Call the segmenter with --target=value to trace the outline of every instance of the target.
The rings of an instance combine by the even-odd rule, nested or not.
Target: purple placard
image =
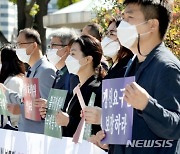
[[[127,143],[127,141],[132,139],[132,135],[133,115],[133,108],[123,100],[123,93],[127,84],[129,84],[135,81],[135,77],[131,77],[110,79],[103,80],[102,89],[102,129],[105,130],[106,136],[102,141],[103,143],[110,144],[121,144],[123,145]]]

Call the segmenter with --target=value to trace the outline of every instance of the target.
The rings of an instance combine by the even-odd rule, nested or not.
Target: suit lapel
[[[29,77],[32,78],[36,75],[37,71],[37,70],[40,66],[42,64],[42,60],[38,62],[40,63],[37,65],[36,66],[34,69],[33,68]]]
[[[66,73],[61,76],[60,74],[58,77],[57,77],[55,85],[58,86],[59,90],[60,89],[65,85],[65,81]]]
[[[127,65],[127,68],[125,72],[124,77],[128,77],[133,65],[134,64],[137,57],[135,54],[132,59],[130,59]]]

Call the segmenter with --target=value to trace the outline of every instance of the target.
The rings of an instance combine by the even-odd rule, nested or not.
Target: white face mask
[[[47,53],[47,57],[50,62],[55,66],[56,66],[56,65],[61,59],[62,58],[58,56],[57,53],[58,49],[48,49]]]
[[[25,48],[20,48],[18,49],[14,49],[16,50],[16,54],[20,61],[24,62],[25,63],[29,63],[29,60],[31,55],[27,55],[26,50]]]
[[[79,62],[80,61],[76,59],[70,55],[66,58],[65,63],[70,74],[71,73],[77,75],[78,72],[81,66]]]
[[[135,25],[132,25],[122,20],[117,29],[117,36],[122,46],[126,47],[126,48],[130,49],[135,42],[138,36],[138,33]]]
[[[122,20],[117,29],[117,36],[122,46],[123,46],[129,49],[132,47],[138,37],[137,27],[136,29],[136,27],[140,25],[144,24],[148,21],[146,21],[137,25],[132,25],[127,22],[123,20]],[[145,32],[147,33],[139,34],[140,35],[145,35],[151,32]]]
[[[103,55],[108,57],[112,58],[117,55],[118,52],[120,48],[120,46],[119,42],[113,40],[108,37],[106,37],[102,40],[101,44],[103,51]]]

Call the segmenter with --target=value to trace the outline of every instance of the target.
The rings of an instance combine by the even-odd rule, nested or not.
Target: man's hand
[[[69,123],[69,115],[68,114],[61,111],[59,111],[56,116],[56,123],[61,126],[67,126]]]
[[[81,117],[84,116],[85,118],[86,123],[93,124],[101,124],[101,108],[99,107],[92,107],[86,106],[81,113]]]
[[[150,97],[146,90],[144,89],[135,82],[132,83],[126,86],[124,94],[125,94],[124,96],[124,100],[134,108],[142,111],[143,110],[144,110],[148,103],[149,97]]]
[[[43,119],[44,118],[46,117],[47,107],[47,100],[46,99],[38,98],[40,99],[35,99],[34,101],[34,105],[35,107],[39,107],[40,115]]]

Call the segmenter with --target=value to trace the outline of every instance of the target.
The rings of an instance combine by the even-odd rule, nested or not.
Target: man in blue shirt
[[[20,31],[18,36],[17,39],[17,46],[16,53],[19,59],[24,62],[29,64],[30,65],[30,69],[28,71],[26,75],[26,77],[31,78],[38,78],[39,80],[39,87],[40,97],[46,99],[47,99],[49,94],[50,88],[51,88],[54,81],[55,77],[56,68],[49,62],[45,56],[43,56],[41,48],[41,42],[39,33],[35,30],[33,29],[27,28],[25,29]],[[18,131],[28,132],[44,134],[44,121],[37,122],[25,118],[24,113],[24,105],[22,101],[22,98],[16,93],[7,89],[4,86],[6,96],[8,103],[17,104],[15,105],[8,105],[9,110],[11,110],[13,106],[15,108],[12,110],[17,112],[13,114],[21,114],[18,126]],[[3,87],[3,85],[0,86]]]

